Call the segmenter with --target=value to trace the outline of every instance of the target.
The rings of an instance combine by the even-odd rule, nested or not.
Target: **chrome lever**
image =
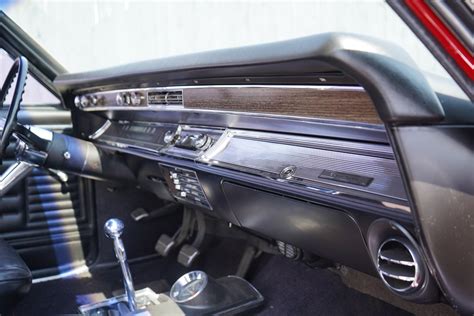
[[[137,310],[134,287],[129,267],[127,260],[126,252],[122,241],[120,237],[122,234],[124,229],[124,225],[122,221],[115,218],[107,220],[104,226],[104,230],[107,237],[112,239],[114,244],[114,248],[115,254],[119,262],[122,271],[125,290],[128,300],[129,309],[133,312],[133,311]]]
[[[36,165],[23,161],[18,161],[9,167],[5,171],[0,177],[0,197],[9,191],[9,189],[19,182],[25,177],[30,174],[30,173],[36,166]]]
[[[69,178],[69,176],[65,173],[59,170],[47,168],[49,169],[46,169],[60,181],[64,184],[66,184],[68,182]]]

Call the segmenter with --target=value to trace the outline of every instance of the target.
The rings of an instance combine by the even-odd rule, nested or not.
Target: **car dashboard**
[[[364,90],[358,86],[298,85],[214,86],[169,87],[99,91],[75,96],[75,105],[81,112],[106,115],[88,121],[81,133],[100,147],[129,156],[131,160],[142,159],[137,171],[141,185],[159,193],[161,198],[175,200],[232,224],[280,241],[297,245],[334,261],[350,265],[367,272],[374,272],[365,245],[367,227],[359,226],[359,221],[373,220],[383,217],[402,221],[411,227],[410,209],[396,161],[374,107]],[[278,114],[284,105],[293,103],[295,108],[306,109],[308,117]],[[330,106],[336,101],[340,102],[338,111],[329,111],[319,104]],[[328,118],[312,118],[319,113],[327,113]],[[350,110],[360,105],[360,112]]]
[[[423,150],[432,152],[431,141],[412,138],[407,132],[413,125],[448,133],[435,124],[458,124],[456,112],[465,110],[470,103],[454,98],[444,99],[431,89],[425,78],[402,50],[385,42],[344,34],[323,34],[317,36],[265,45],[203,53],[135,64],[90,73],[61,75],[54,81],[71,110],[76,136],[89,141],[105,152],[122,157],[136,178],[136,185],[155,194],[163,200],[176,201],[241,229],[278,243],[288,244],[333,261],[379,277],[391,291],[405,299],[417,302],[432,302],[438,299],[438,288],[429,268],[444,257],[440,254],[426,257],[426,252],[435,251],[419,236],[420,226],[424,234],[434,234],[433,227],[426,226],[418,219],[432,211],[413,202],[422,200],[424,191],[414,177],[417,169],[412,168]],[[452,270],[445,264],[441,274],[452,275],[443,282],[467,290],[470,286]],[[464,123],[473,120],[472,113],[462,117]],[[458,104],[455,112],[449,103]]]

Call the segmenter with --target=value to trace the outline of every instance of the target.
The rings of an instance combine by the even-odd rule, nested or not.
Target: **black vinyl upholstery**
[[[8,311],[21,297],[29,292],[31,285],[32,277],[31,272],[24,262],[12,247],[11,247],[4,241],[0,239],[0,314],[8,313]]]

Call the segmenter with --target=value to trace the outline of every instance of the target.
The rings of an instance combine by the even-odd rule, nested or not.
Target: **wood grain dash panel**
[[[366,92],[354,90],[326,90],[309,88],[273,87],[205,87],[184,89],[184,107],[194,109],[204,109],[274,114],[342,120],[369,123],[382,124],[373,104]]]

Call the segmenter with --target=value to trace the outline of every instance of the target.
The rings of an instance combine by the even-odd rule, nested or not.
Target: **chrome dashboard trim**
[[[222,88],[288,88],[314,89],[319,90],[335,90],[358,91],[364,91],[364,88],[360,86],[348,85],[344,86],[340,85],[285,85],[255,84],[235,85],[228,84],[224,85],[191,85],[175,86],[177,85],[161,87],[159,86],[154,87],[150,87],[122,89],[110,90],[102,89],[93,93],[109,93],[128,92],[140,90],[140,91],[159,90],[164,91],[169,90],[192,89]],[[76,94],[87,94],[87,92],[78,91]]]
[[[283,116],[271,114],[248,113],[238,112],[228,112],[208,110],[174,109],[168,109],[161,111],[108,111],[101,113],[109,119],[115,121],[119,120],[138,121],[153,123],[164,123],[215,127],[267,131],[281,133],[287,133],[311,136],[354,140],[362,142],[388,143],[387,134],[383,125],[326,119],[311,118],[288,116]]]
[[[200,162],[254,174],[293,184],[298,184],[311,187],[316,183],[323,183],[333,187],[388,197],[395,200],[407,201],[400,175],[390,147],[385,145],[363,144],[338,140],[332,140],[258,132],[237,130],[228,130],[221,137],[219,141],[204,154],[196,159]],[[347,172],[356,176],[370,176],[374,181],[367,186],[362,186],[351,183],[339,182],[321,178],[318,174],[326,169],[336,172]],[[290,179],[281,179],[280,174],[282,169],[290,165],[295,166],[296,173]]]
[[[110,120],[107,120],[106,122],[93,133],[90,136],[89,134],[89,139],[94,140],[98,138],[104,134],[112,124]]]
[[[281,179],[272,174],[263,172],[258,172],[246,170],[233,168],[229,168],[225,164],[211,161],[213,157],[223,150],[228,144],[234,131],[226,130],[219,139],[209,149],[193,159],[185,159],[167,154],[166,147],[159,151],[131,144],[127,144],[122,142],[100,139],[98,145],[107,148],[131,154],[148,159],[185,168],[190,168],[189,163],[194,164],[190,167],[195,170],[205,168],[207,172],[218,174],[222,171],[244,175],[264,179],[276,185],[282,185],[286,186],[289,184],[301,194],[307,194],[312,195],[315,193],[328,197],[335,197],[355,203],[363,205],[370,205],[377,209],[396,211],[398,214],[411,215],[411,210],[407,200],[376,194],[362,190],[356,191],[343,185],[331,184],[322,182],[304,183],[295,179]],[[247,131],[240,131],[245,134]]]

